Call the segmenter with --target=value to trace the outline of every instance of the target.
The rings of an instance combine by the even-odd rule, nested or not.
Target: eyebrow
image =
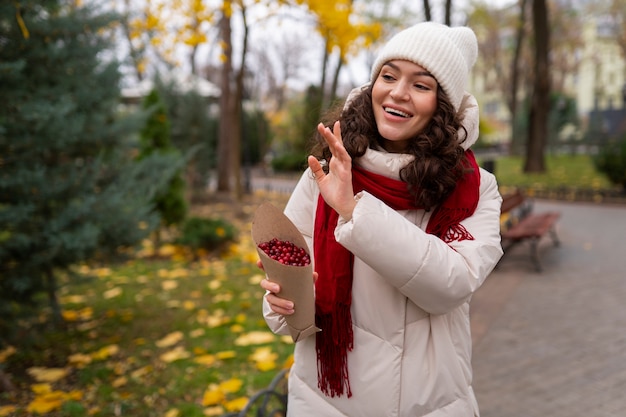
[[[414,72],[413,75],[422,76],[428,76],[434,79],[436,78],[429,72],[427,71],[416,71],[418,72]],[[389,66],[393,68],[394,69],[399,71],[400,69],[399,67],[391,62],[388,62],[383,65],[384,66]]]

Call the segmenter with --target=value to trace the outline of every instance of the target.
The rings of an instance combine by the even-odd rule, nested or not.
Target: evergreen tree
[[[145,126],[141,132],[141,146],[139,160],[154,154],[171,155],[180,155],[179,151],[172,145],[170,137],[170,126],[165,105],[156,89],[153,89],[144,100],[143,107],[149,112],[150,116]],[[187,212],[187,206],[184,195],[185,183],[182,177],[182,171],[178,171],[170,180],[166,188],[155,196],[154,202],[161,217],[161,221],[164,226],[177,225],[185,219]]]
[[[119,80],[118,63],[111,59],[110,26],[116,16],[99,12],[91,6],[78,7],[68,0],[21,0],[17,2],[0,2],[0,335],[10,323],[9,316],[26,304],[37,305],[41,295],[47,294],[56,319],[61,320],[56,295],[58,274],[70,270],[73,265],[139,242],[158,225],[159,218],[151,202],[153,197],[181,167],[182,162],[170,155],[154,155],[136,162],[139,120],[119,115]]]

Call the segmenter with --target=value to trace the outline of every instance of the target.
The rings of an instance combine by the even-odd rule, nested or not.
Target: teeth
[[[401,111],[391,108],[388,107],[384,108],[384,110],[389,113],[395,115],[406,118],[410,117],[410,115]]]

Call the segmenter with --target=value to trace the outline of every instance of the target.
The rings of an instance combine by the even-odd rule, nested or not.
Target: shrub
[[[607,175],[607,176],[612,183],[621,186],[624,192],[626,192],[626,134],[621,140],[607,143],[594,158],[594,164],[599,171]]]
[[[184,221],[181,229],[181,233],[176,243],[190,247],[195,250],[202,249],[209,251],[216,251],[224,248],[228,243],[236,241],[237,231],[233,225],[222,219],[216,219],[196,217],[190,217]]]
[[[286,153],[276,157],[272,159],[272,167],[274,171],[279,172],[302,172],[306,167],[307,154],[303,153],[295,152],[293,153]]]

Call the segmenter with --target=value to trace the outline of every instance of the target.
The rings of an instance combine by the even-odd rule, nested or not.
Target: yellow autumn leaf
[[[122,288],[118,287],[115,287],[111,289],[104,292],[103,294],[103,298],[105,299],[109,299],[117,297],[121,295],[123,291],[122,292]]]
[[[207,355],[198,356],[194,359],[194,363],[195,362],[202,365],[209,366],[213,365],[216,361],[217,359],[215,355],[209,354],[205,354]]]
[[[89,355],[81,353],[77,353],[69,356],[68,361],[69,365],[71,365],[81,369],[92,362],[93,358]]]
[[[83,295],[65,295],[67,296],[60,297],[60,303],[65,304],[81,304],[85,302],[87,298]]]
[[[223,283],[219,280],[215,279],[208,283],[208,288],[212,290],[216,290],[220,288],[222,284]]]
[[[205,334],[205,330],[201,328],[199,328],[189,332],[189,336],[193,338],[196,338],[204,335]]]
[[[203,410],[203,415],[207,417],[213,417],[222,416],[225,412],[224,408],[220,406],[211,406],[213,407],[208,407]]]
[[[261,274],[257,274],[250,277],[248,282],[252,285],[257,285],[261,283],[265,277],[265,276]]]
[[[260,344],[269,343],[275,340],[275,336],[273,333],[266,331],[253,331],[242,335],[237,338],[234,343],[238,346],[247,346],[255,344]]]
[[[165,257],[173,255],[176,251],[176,247],[174,245],[170,244],[166,244],[161,246],[158,250],[158,254]]]
[[[4,406],[0,406],[0,417],[6,417],[17,411],[17,407],[12,405],[6,405]]]
[[[241,379],[235,378],[231,378],[230,380],[224,381],[219,384],[219,389],[226,393],[234,393],[240,390],[243,385],[243,381]]]
[[[83,397],[83,392],[78,390],[72,390],[66,394],[66,399],[68,399],[76,401],[80,401]]]
[[[46,397],[36,397],[27,407],[27,411],[33,413],[42,414],[46,414],[58,409],[62,406],[63,402],[61,398],[51,397],[50,398]]]
[[[50,384],[48,383],[43,383],[39,384],[35,384],[31,385],[31,390],[33,393],[37,395],[41,395],[46,394],[52,392],[52,388]]]
[[[108,345],[103,347],[96,351],[91,353],[90,356],[95,360],[103,360],[115,355],[119,352],[119,346],[115,344],[111,344],[113,345]]]
[[[264,372],[268,371],[273,370],[276,368],[276,362],[274,361],[269,360],[267,361],[260,361],[256,362],[256,368],[261,371]]]
[[[240,411],[245,407],[248,402],[249,399],[246,397],[241,397],[234,399],[227,402],[224,405],[227,411],[232,412],[236,412]]]
[[[225,400],[225,393],[214,384],[211,384],[205,391],[203,395],[202,404],[205,407],[212,406],[220,404]]]
[[[180,331],[175,331],[168,334],[161,339],[156,342],[155,343],[156,346],[160,348],[169,347],[174,345],[182,340],[184,336],[182,332]]]
[[[117,378],[110,384],[115,388],[118,388],[127,384],[128,380],[126,377],[122,376]]]
[[[15,353],[16,353],[17,350],[12,346],[7,346],[5,349],[1,350],[0,351],[0,363],[1,363],[5,362],[7,358]]]
[[[192,310],[196,308],[196,304],[195,302],[190,300],[187,300],[183,302],[183,309],[188,310]]]
[[[216,357],[221,360],[227,359],[231,359],[236,357],[236,352],[232,350],[228,350],[230,351],[223,351],[216,353]]]
[[[237,324],[230,326],[230,331],[233,333],[240,333],[244,331],[245,329],[242,325],[238,324]]]
[[[177,288],[178,286],[178,282],[174,280],[166,280],[161,283],[161,286],[164,291],[169,291]]]
[[[181,268],[178,268],[170,270],[168,276],[173,279],[179,278],[183,278],[189,276],[189,272],[187,269]]]
[[[146,375],[152,371],[152,366],[148,365],[143,367],[142,367],[135,370],[136,371],[131,372],[131,377],[135,379],[139,379],[145,375]]]
[[[279,355],[273,352],[270,347],[260,347],[255,350],[249,357],[249,359],[256,362],[276,360]]]
[[[169,409],[164,415],[164,417],[179,417],[180,415],[180,411],[176,409]]]
[[[32,377],[38,382],[55,382],[65,377],[69,373],[69,369],[63,368],[52,368],[36,367],[32,367],[27,369],[27,373]]]
[[[188,358],[192,355],[182,347],[179,346],[171,350],[162,354],[159,358],[164,362],[168,363],[183,359]]]

